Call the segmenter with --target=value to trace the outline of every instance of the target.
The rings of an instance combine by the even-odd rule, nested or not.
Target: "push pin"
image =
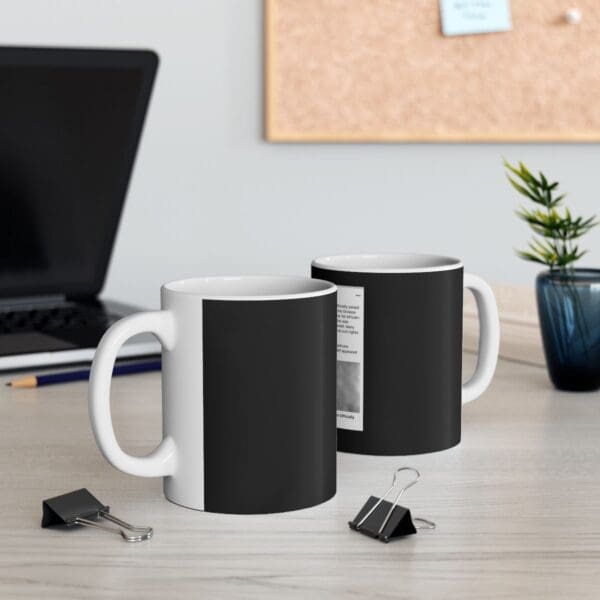
[[[118,534],[127,542],[137,542],[149,539],[153,534],[153,528],[131,525],[110,514],[110,508],[104,505],[86,489],[82,488],[78,490],[48,499],[43,501],[43,516],[41,525],[43,528],[58,525],[64,525],[68,527],[82,525],[101,529]],[[116,524],[117,528],[107,526],[98,520],[104,519]]]
[[[399,499],[405,491],[417,483],[420,479],[419,471],[410,467],[401,467],[394,472],[392,484],[381,498],[371,496],[353,520],[349,522],[349,527],[354,530],[376,539],[387,544],[392,538],[415,534],[420,529],[435,529],[436,525],[431,521],[421,518],[412,518],[409,509],[398,504]],[[398,491],[393,503],[386,501],[386,499],[396,487],[398,474],[404,471],[411,471],[417,476]]]
[[[576,25],[581,23],[582,18],[582,14],[580,10],[576,8],[570,8],[565,13],[565,19],[568,24],[572,25]]]

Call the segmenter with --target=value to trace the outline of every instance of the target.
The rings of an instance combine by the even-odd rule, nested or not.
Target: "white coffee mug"
[[[126,473],[141,476],[163,476],[166,499],[187,507],[215,512],[242,513],[278,512],[312,506],[333,497],[336,487],[336,286],[329,282],[297,277],[210,277],[172,282],[161,287],[161,310],[130,315],[113,325],[102,338],[94,359],[89,386],[89,405],[92,427],[100,450],[112,465]],[[111,419],[109,389],[117,351],[128,338],[144,332],[154,333],[162,344],[163,440],[148,457],[133,457],[122,450],[115,436]]]

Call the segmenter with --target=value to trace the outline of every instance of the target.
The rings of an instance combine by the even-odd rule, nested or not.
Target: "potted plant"
[[[536,178],[522,162],[515,166],[504,160],[509,182],[516,191],[533,204],[532,208],[521,207],[516,214],[529,225],[534,234],[527,250],[517,251],[518,256],[526,260],[546,265],[548,269],[538,274],[536,281],[537,304],[545,355],[550,377],[556,389],[577,391],[600,389],[600,269],[574,268],[575,263],[587,252],[578,247],[578,240],[597,224],[596,217],[573,217],[568,208],[561,208],[566,195],[558,192],[559,182],[551,182],[540,172]]]

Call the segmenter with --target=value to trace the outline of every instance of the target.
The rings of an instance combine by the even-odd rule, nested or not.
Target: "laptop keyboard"
[[[32,331],[53,332],[66,330],[74,328],[92,327],[106,329],[121,317],[117,315],[107,314],[101,307],[78,305],[69,305],[50,308],[41,308],[22,310],[12,310],[0,312],[0,333],[16,333]]]

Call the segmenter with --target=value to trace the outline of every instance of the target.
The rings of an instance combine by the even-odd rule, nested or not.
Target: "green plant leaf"
[[[525,180],[530,182],[535,186],[539,187],[539,183],[521,160],[519,163],[519,172],[521,177]]]
[[[525,251],[521,251],[517,250],[516,253],[522,259],[541,264],[547,265],[546,261],[538,257],[531,253]]]
[[[535,203],[544,204],[543,200],[536,196],[531,192],[519,184],[507,174],[507,177],[513,188],[521,194],[527,197]]]

